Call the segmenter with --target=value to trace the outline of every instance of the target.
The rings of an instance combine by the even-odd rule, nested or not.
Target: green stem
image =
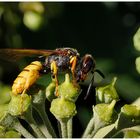
[[[95,126],[93,131],[91,133],[89,137],[90,138],[94,138],[94,137],[98,130],[106,126],[107,126],[106,123],[103,122],[99,120],[96,120],[96,122],[94,126]]]
[[[104,138],[110,138],[116,133],[117,133],[118,130],[114,127],[108,134],[106,134]]]
[[[39,128],[36,123],[32,115],[32,109],[30,108],[24,115],[23,117],[29,124],[32,128],[33,130],[36,134],[38,138],[47,138],[45,136]]]
[[[13,128],[23,135],[25,138],[34,138],[34,136],[33,136],[21,125],[19,121],[16,121],[13,126]]]
[[[68,138],[72,138],[72,118],[68,120],[67,127],[68,134]]]
[[[44,134],[42,132],[37,125],[35,121],[31,120],[33,121],[27,121],[30,125],[35,133],[36,133],[38,138],[46,138]]]
[[[59,121],[57,121],[59,134],[60,139],[62,137],[61,130],[61,126]]]
[[[62,138],[68,138],[67,127],[67,121],[60,121],[61,128]]]
[[[117,132],[113,135],[112,134],[112,138],[117,138],[117,137],[121,132],[122,134],[122,130],[121,130]]]
[[[92,117],[87,126],[82,137],[83,138],[87,138],[88,136],[88,134],[89,136],[94,128],[94,125],[95,121],[94,117]]]
[[[44,106],[34,106],[34,107],[37,111],[42,119],[46,127],[46,129],[45,134],[47,138],[56,138],[57,137],[53,128],[50,121],[49,120],[47,114],[46,114]]]
[[[99,128],[95,128],[90,135],[89,138],[94,138],[94,137],[98,130],[102,128],[103,127],[97,127]]]

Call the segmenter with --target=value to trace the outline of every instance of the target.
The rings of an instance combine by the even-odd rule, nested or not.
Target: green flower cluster
[[[22,95],[24,96],[19,95],[15,96],[16,95],[11,94],[11,92],[10,88],[1,84],[0,86],[1,90],[1,96],[0,94],[1,99],[0,108],[0,137],[3,138],[17,138],[21,137],[21,134],[18,130],[17,132],[16,124],[20,123],[16,117],[19,116],[20,116],[25,113],[28,109],[31,103],[31,101],[30,97],[26,94]],[[23,102],[22,100],[23,98]]]
[[[50,138],[55,137],[55,135],[49,131],[53,131],[51,127],[51,124],[49,124],[47,119],[47,115],[45,113],[45,118],[44,122],[48,123],[47,124],[46,131],[46,137],[44,134],[40,129],[34,119],[32,110],[35,108],[40,107],[39,112],[40,114],[45,112],[45,95],[43,91],[41,90],[37,91],[36,89],[34,93],[35,94],[30,95],[25,93],[23,94],[15,95],[11,93],[11,89],[3,85],[1,87],[0,85],[1,92],[0,96],[2,100],[0,106],[0,119],[1,133],[0,137],[5,138],[5,137],[17,138],[21,137],[30,138],[38,137],[41,138],[49,137]],[[21,123],[20,120],[26,121],[31,128],[32,128],[33,132],[29,131],[26,129],[25,128],[24,123]],[[41,118],[43,116],[42,114]]]
[[[75,101],[76,101],[80,93],[80,89],[79,85],[75,83],[70,81],[70,79],[69,74],[66,74],[65,77],[65,81],[61,84],[60,84],[58,88],[58,93],[59,95],[56,99],[56,97],[52,100],[53,96],[54,98],[55,84],[53,80],[47,88],[46,91],[46,95],[49,101],[52,101],[51,104],[50,110],[51,112],[60,123],[61,127],[62,135],[62,137],[72,137],[72,134],[69,134],[69,131],[70,133],[72,128],[69,127],[72,125],[69,122],[73,123],[70,121],[77,112],[76,109]],[[70,131],[69,129],[70,128]]]
[[[74,83],[70,81],[70,78],[68,74],[66,74],[65,77],[65,81],[61,84],[59,85],[58,89],[59,97],[57,98],[52,100],[51,105],[51,106],[50,110],[55,117],[59,120],[68,120],[75,115],[77,111],[76,110],[75,102],[78,97],[80,92],[80,88],[79,85]],[[51,85],[52,86],[53,83],[52,82],[49,86],[49,89]],[[54,94],[52,91],[55,91],[51,89],[50,88],[50,92],[52,92]],[[48,93],[48,89],[47,87],[47,91]],[[55,88],[54,85],[53,88]]]
[[[0,105],[0,138],[17,138],[21,137],[30,138],[54,138],[58,137],[55,132],[47,115],[45,106],[46,102],[50,103],[50,111],[58,121],[59,136],[63,138],[72,138],[72,127],[73,129],[72,122],[73,117],[77,114],[76,104],[75,103],[77,99],[81,92],[80,86],[76,83],[70,79],[69,74],[65,74],[65,80],[58,87],[58,92],[59,96],[55,96],[56,85],[53,79],[50,84],[44,89],[40,86],[34,85],[35,87],[29,90],[28,94],[24,94],[14,95],[11,92],[10,88],[0,85],[1,92]],[[117,105],[117,102],[120,101],[115,85],[117,77],[114,77],[110,84],[96,88],[96,100],[97,104],[92,106],[93,114],[82,136],[84,138],[115,138],[122,137],[127,138],[140,137],[140,107],[138,101],[133,104],[124,104],[120,109]],[[38,124],[33,114],[36,113],[33,111],[37,111],[39,115],[43,122],[40,128],[40,124]],[[32,131],[25,128],[25,127],[21,120],[26,122]],[[41,129],[42,125],[45,130]]]
[[[129,138],[134,138],[139,137],[140,131],[140,110],[139,101],[136,102],[138,103],[128,105],[128,104],[123,105],[120,109],[120,113],[119,110],[115,111],[115,107],[114,109],[115,105],[117,109],[119,108],[116,103],[119,101],[119,97],[118,95],[115,87],[116,77],[114,77],[111,83],[107,85],[100,87],[96,88],[96,99],[97,103],[94,107],[93,105],[93,116],[90,120],[88,124],[82,137],[85,138],[122,138],[120,137]]]

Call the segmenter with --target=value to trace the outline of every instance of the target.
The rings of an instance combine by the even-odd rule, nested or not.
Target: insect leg
[[[21,94],[20,105],[21,115],[23,112],[23,107],[24,95],[27,89],[24,89],[22,93]]]
[[[51,70],[53,74],[54,80],[55,78],[56,86],[56,90],[55,88],[56,92],[56,96],[59,96],[58,91],[58,82],[59,84],[57,75],[58,73],[58,69],[55,61],[52,61],[51,66]]]
[[[89,85],[88,88],[86,95],[84,98],[86,100],[90,93],[90,91],[93,85],[94,81],[94,72],[96,72],[103,78],[105,78],[104,74],[99,70],[97,68],[96,71],[95,69],[93,73],[92,71],[93,75],[93,76]]]
[[[93,71],[96,72],[103,78],[105,78],[105,76],[100,70],[96,69]]]
[[[76,81],[75,74],[75,70],[77,61],[77,57],[75,56],[70,59],[70,64],[72,64],[71,69],[73,80],[75,83]]]
[[[84,98],[85,101],[89,95],[94,82],[94,73],[93,76],[89,85],[88,88],[86,95]]]

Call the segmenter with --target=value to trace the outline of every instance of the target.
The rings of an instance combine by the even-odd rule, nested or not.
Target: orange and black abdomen
[[[33,84],[34,84],[39,77],[40,73],[39,75],[39,71],[42,69],[42,65],[41,62],[37,61],[35,61],[30,64],[31,65],[26,66],[23,70],[18,76],[15,80],[12,87],[12,93],[16,95],[18,94],[22,94],[24,92]]]

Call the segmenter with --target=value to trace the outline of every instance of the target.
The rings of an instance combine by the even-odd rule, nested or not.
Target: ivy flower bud
[[[4,105],[0,105],[0,120],[7,114],[8,110],[8,104],[2,104]]]
[[[74,102],[76,101],[80,93],[80,86],[76,83],[72,83],[70,80],[69,74],[66,74],[65,77],[65,81],[60,85],[59,85],[58,89],[58,93],[59,93],[61,97],[63,97],[68,100]]]
[[[131,118],[138,119],[140,120],[140,107],[135,105],[126,105],[128,104],[124,105],[121,109],[121,112],[127,116]]]
[[[45,100],[45,94],[43,90],[39,90],[37,94],[32,95],[32,101],[33,105],[39,105],[44,104]]]
[[[96,90],[96,99],[98,103],[109,103],[113,101],[114,100],[118,101],[119,99],[119,97],[116,90],[114,86],[116,82],[117,78],[115,77],[114,77],[111,83],[103,87],[97,87]]]
[[[15,116],[20,115],[26,111],[27,111],[31,103],[31,99],[30,96],[26,95],[28,94],[24,94],[22,95],[12,95],[11,102],[10,100],[8,111],[11,115]]]
[[[23,21],[24,25],[31,30],[35,31],[39,29],[40,29],[43,24],[43,18],[41,14],[31,11],[26,11],[24,14]],[[33,20],[30,20],[31,19]]]
[[[104,124],[109,124],[115,121],[117,117],[117,116],[114,110],[114,107],[116,103],[116,100],[114,100],[109,104],[105,104],[101,103],[103,104],[98,104],[93,108],[94,110],[94,114],[98,115],[95,117],[97,118],[98,116],[98,118],[100,121],[106,123]]]
[[[124,138],[140,138],[140,133],[136,132],[138,131],[130,130],[128,130],[124,132]]]
[[[7,131],[5,134],[5,138],[20,138],[21,136],[21,134],[13,130],[9,130],[11,131]]]
[[[59,120],[69,120],[71,118],[77,113],[75,104],[73,102],[66,100],[62,97],[63,98],[59,98],[55,99],[51,102],[51,106],[50,110],[53,115]]]
[[[5,128],[2,126],[0,126],[0,138],[4,138],[5,132]]]
[[[56,85],[54,80],[47,86],[46,91],[46,98],[51,102],[55,97],[56,99],[55,92],[55,87]]]

